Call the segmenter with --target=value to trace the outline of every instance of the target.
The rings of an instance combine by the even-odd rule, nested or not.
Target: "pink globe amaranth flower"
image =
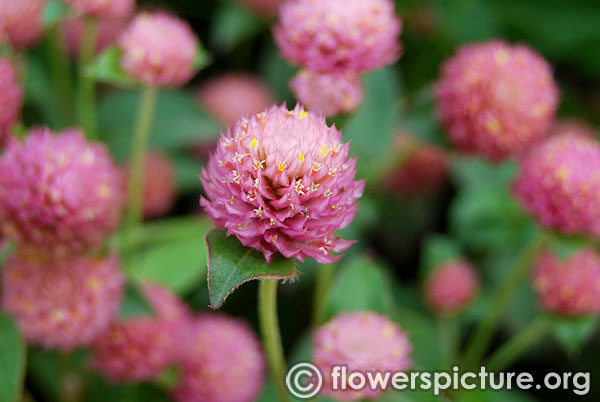
[[[2,0],[0,3],[0,25],[11,44],[16,47],[21,48],[33,45],[41,39],[43,33],[42,18],[43,12],[45,5],[45,0]]]
[[[51,255],[55,257],[84,252],[100,246],[107,235],[118,227],[124,201],[123,176],[102,144],[88,142],[78,130],[71,130],[55,136],[48,129],[34,129],[23,142],[13,139],[9,142],[0,160],[0,220],[5,236],[14,240],[27,255],[43,257]]]
[[[154,151],[147,153],[144,172],[144,188],[143,211],[146,218],[158,217],[167,213],[172,207],[174,203],[176,194],[176,183],[174,167],[169,159],[165,154]]]
[[[470,263],[462,260],[457,260],[445,263],[433,270],[428,276],[425,283],[424,289],[426,301],[432,310],[440,313],[447,314],[458,313],[468,306],[476,296],[479,286],[479,281],[474,268]]]
[[[254,11],[258,14],[270,18],[275,16],[278,14],[280,5],[284,3],[287,0],[237,0],[241,3],[248,7]]]
[[[328,116],[333,116],[342,113],[350,113],[359,107],[363,99],[363,90],[359,75],[354,72],[348,71],[340,73],[322,73],[309,70],[302,70],[290,81],[290,86],[296,95],[300,103],[304,104],[311,111]]]
[[[201,106],[205,108],[220,121],[228,126],[233,126],[240,118],[249,116],[260,112],[272,105],[274,100],[273,96],[267,87],[259,78],[249,74],[241,73],[227,73],[211,79],[202,85],[197,91],[197,98]]]
[[[189,312],[186,306],[174,295],[166,289],[157,285],[144,284],[142,288],[145,295],[155,311],[156,316],[132,318],[118,321],[112,324],[109,330],[97,338],[92,346],[94,354],[91,364],[97,370],[103,373],[112,381],[139,381],[150,380],[160,374],[167,366],[175,361],[176,355],[176,346],[181,333],[189,324]]]
[[[22,91],[18,83],[17,75],[12,65],[8,60],[0,58],[0,105],[3,105],[0,108],[0,146],[3,145],[13,125],[18,121],[20,112],[23,102],[22,96]]]
[[[600,257],[595,250],[588,248],[578,251],[566,259],[561,261],[549,250],[542,254],[537,260],[532,277],[533,288],[537,292],[542,308],[547,311],[562,315],[570,316],[593,315],[600,313]]]
[[[558,102],[559,95],[557,86],[553,78],[550,65],[539,55],[529,48],[523,45],[512,46],[502,41],[492,41],[484,43],[464,46],[443,67],[441,77],[435,87],[438,117],[447,130],[453,143],[463,152],[480,154],[496,161],[521,152],[546,133],[553,123]]]
[[[128,16],[134,9],[136,1],[134,0],[65,0],[77,13],[82,15],[106,18],[122,18]]]
[[[524,208],[534,215],[542,225],[566,234],[579,234],[600,236],[600,146],[594,139],[580,135],[568,133],[551,137],[532,148],[523,159],[514,186],[514,192]]]
[[[314,362],[320,369],[323,375],[324,382],[323,393],[337,400],[347,401],[376,398],[383,390],[367,387],[361,390],[333,390],[331,374],[333,366],[340,365],[346,365],[348,374],[354,371],[381,373],[403,371],[407,370],[412,366],[411,353],[412,347],[406,334],[401,330],[399,326],[384,316],[371,312],[354,312],[339,315],[323,326],[317,329],[314,335],[313,358]]]
[[[118,258],[114,254],[104,259],[77,257],[52,261],[42,265],[33,264],[19,255],[9,258],[2,273],[2,307],[14,317],[29,342],[49,348],[57,348],[64,351],[87,345],[108,328],[120,305],[125,280],[120,270]]]
[[[256,399],[263,385],[265,377],[265,362],[259,341],[253,331],[242,321],[217,313],[206,313],[197,317],[186,331],[179,345],[179,362],[181,369],[181,380],[173,394],[176,402],[250,402]]]
[[[114,44],[125,25],[126,19],[115,19],[103,18],[98,20],[98,25],[97,38],[95,50],[95,54],[99,54],[106,48]],[[79,53],[81,40],[83,33],[83,20],[80,18],[71,18],[63,21],[61,27],[63,40],[70,55],[76,57]]]
[[[162,12],[139,14],[122,33],[118,41],[122,52],[122,66],[127,73],[137,80],[146,85],[155,86],[183,86],[195,75],[194,61],[198,51],[199,43],[194,33],[186,22],[172,15]]]
[[[407,160],[401,163],[400,167],[386,177],[383,181],[382,186],[388,191],[401,195],[410,196],[414,196],[426,194],[434,192],[442,188],[448,178],[449,172],[447,156],[443,149],[433,145],[425,144],[419,144],[408,135],[402,134],[398,136],[396,146],[401,154],[404,150],[411,153]],[[407,148],[414,148],[412,151]]]
[[[349,143],[342,144],[341,132],[334,127],[328,127],[324,117],[305,111],[299,106],[289,112],[285,106],[274,106],[266,111],[239,121],[236,126],[222,135],[216,150],[200,176],[208,199],[201,198],[201,204],[219,228],[226,228],[228,235],[235,235],[243,245],[262,251],[269,263],[277,252],[288,258],[311,257],[322,263],[329,263],[341,258],[332,254],[344,252],[352,243],[331,234],[337,230],[349,225],[355,216],[364,187],[364,181],[355,181],[356,159],[348,159]]]
[[[401,47],[398,37],[401,31],[401,20],[395,15],[393,2],[389,0],[290,0],[281,5],[279,25],[274,29],[275,39],[284,58],[290,61],[316,71],[338,72],[350,70],[360,72],[376,69],[392,63],[398,59],[401,53]]]

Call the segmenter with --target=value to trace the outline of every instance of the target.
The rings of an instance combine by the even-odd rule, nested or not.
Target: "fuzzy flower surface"
[[[3,105],[0,108],[0,147],[4,143],[13,125],[18,121],[20,112],[23,102],[23,96],[22,91],[18,83],[17,75],[11,63],[6,59],[0,58],[0,105]]]
[[[339,315],[323,326],[317,329],[314,335],[313,360],[324,375],[324,384],[323,393],[337,400],[350,401],[368,398],[373,400],[383,391],[379,389],[347,390],[333,390],[330,375],[333,366],[343,364],[347,365],[348,374],[354,371],[369,372],[379,372],[383,374],[387,371],[395,372],[407,370],[412,366],[411,353],[412,347],[406,334],[401,330],[399,326],[384,316],[370,312],[353,312]]]
[[[55,135],[46,129],[33,130],[22,142],[14,139],[9,142],[0,160],[0,222],[5,236],[14,240],[23,249],[27,249],[29,254],[62,256],[72,253],[82,253],[88,249],[100,246],[106,235],[116,229],[119,223],[124,200],[123,187],[123,176],[104,145],[87,141],[79,130],[72,130]]]
[[[177,402],[251,402],[256,400],[265,380],[265,363],[263,353],[258,339],[254,332],[242,321],[217,313],[209,313],[199,316],[187,330],[180,344],[179,362],[181,369],[181,379],[179,385],[174,391],[174,397]]]
[[[455,56],[443,65],[441,77],[435,87],[438,117],[447,130],[452,141],[463,152],[483,155],[495,161],[520,153],[545,134],[553,123],[559,96],[557,85],[554,81],[550,65],[538,54],[524,45],[510,45],[502,41],[492,41],[462,47]]]
[[[394,4],[391,0],[289,0],[281,6],[279,23],[274,30],[275,39],[284,58],[292,62],[313,70],[325,72],[355,71],[360,72],[376,69],[395,62],[401,55],[401,46],[398,39],[402,25],[400,19],[395,15]]]
[[[2,273],[2,308],[13,315],[28,341],[46,348],[57,348],[63,351],[69,351],[77,347],[86,346],[107,329],[120,304],[125,280],[120,269],[119,259],[113,254],[105,259],[97,259],[85,257],[58,260],[42,265],[33,264],[19,256],[10,257]]]
[[[146,157],[144,175],[144,187],[143,210],[144,216],[147,218],[157,217],[166,214],[171,209],[175,201],[176,191],[176,182],[173,164],[165,154],[155,151],[149,151]]]
[[[270,91],[266,86],[259,78],[249,74],[241,73],[227,73],[211,79],[198,88],[196,93],[198,101],[211,114],[227,126],[233,127],[240,118],[249,116],[263,111],[273,104],[274,98]]]
[[[95,53],[99,54],[108,47],[114,44],[125,25],[125,19],[115,19],[103,18],[98,20],[97,37],[95,49]],[[63,40],[70,55],[74,57],[78,55],[80,50],[81,40],[83,36],[83,20],[80,18],[70,18],[63,21],[61,25],[61,29]]]
[[[42,18],[45,5],[45,0],[2,0],[0,3],[0,26],[13,46],[20,48],[31,46],[41,39],[43,32]]]
[[[436,268],[429,274],[424,287],[426,301],[433,310],[440,313],[454,313],[459,312],[469,305],[476,295],[479,287],[479,281],[475,269],[470,263],[460,260],[450,262],[446,263]]]
[[[568,316],[596,315],[600,313],[600,257],[595,250],[587,248],[579,251],[562,261],[549,250],[540,256],[534,268],[532,280],[533,287],[538,295],[542,308],[547,311],[558,314]]]
[[[185,305],[173,294],[165,288],[152,284],[144,284],[142,288],[144,295],[151,305],[156,315],[147,317],[137,317],[114,322],[108,330],[96,339],[92,347],[94,354],[92,361],[92,367],[103,373],[112,381],[132,381],[137,382],[153,379],[170,364],[175,361],[177,343],[182,331],[186,328],[189,313]]]
[[[122,18],[128,16],[133,10],[135,6],[136,0],[66,0],[67,3],[78,13],[82,15],[107,18]]]
[[[185,84],[195,75],[194,61],[198,51],[199,43],[194,33],[185,21],[172,15],[159,11],[159,12],[139,14],[122,33],[118,41],[120,47],[122,51],[122,67],[132,77],[145,85],[177,87]]]
[[[324,117],[305,111],[299,106],[290,112],[285,106],[274,106],[266,111],[239,121],[234,128],[223,134],[215,151],[201,177],[207,198],[201,198],[201,204],[219,228],[226,228],[228,235],[235,235],[243,245],[262,251],[269,263],[277,252],[288,258],[296,257],[301,260],[308,256],[322,263],[329,263],[341,258],[333,253],[344,252],[352,243],[336,236],[332,233],[350,224],[355,216],[364,187],[364,181],[355,181],[356,160],[348,158],[349,144],[342,143],[341,132],[334,127],[328,127]]]
[[[600,144],[592,138],[578,134],[567,133],[553,136],[534,147],[523,159],[514,186],[514,192],[524,208],[536,217],[543,226],[567,234],[576,234],[600,236]]]
[[[359,75],[357,73],[349,71],[341,73],[321,73],[309,70],[302,70],[290,81],[290,86],[296,95],[299,102],[306,106],[310,111],[328,116],[334,116],[341,113],[350,113],[359,107],[363,99],[363,90]]]

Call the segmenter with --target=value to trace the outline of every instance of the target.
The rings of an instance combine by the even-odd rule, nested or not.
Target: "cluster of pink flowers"
[[[136,1],[134,0],[66,0],[67,3],[78,13],[82,15],[106,18],[121,18],[130,14],[134,9]]]
[[[13,125],[17,122],[22,105],[22,91],[18,84],[17,75],[12,65],[8,60],[0,58],[0,103],[2,106],[0,109],[0,147],[3,145]]]
[[[5,34],[12,45],[20,48],[30,46],[34,44],[40,40],[43,33],[42,18],[45,5],[45,0],[3,0],[0,4],[0,29]]]
[[[292,83],[292,88],[301,102],[305,102],[312,111],[328,115],[352,111],[361,103],[362,91],[358,73],[380,68],[397,60],[401,53],[401,46],[398,38],[402,27],[400,19],[395,15],[393,2],[389,0],[290,0],[281,6],[279,23],[273,31],[280,50],[285,58],[310,70],[310,72],[301,72]]]
[[[532,282],[540,300],[541,305],[544,310],[554,313],[567,316],[595,315],[600,313],[600,257],[594,249],[586,248],[575,253],[566,259],[561,260],[548,250],[539,257],[534,270]]]
[[[334,127],[328,127],[323,117],[307,112],[299,106],[290,112],[285,106],[273,107],[247,119],[243,118],[222,136],[215,152],[211,157],[207,169],[203,170],[201,178],[207,197],[201,199],[201,203],[218,227],[227,229],[228,235],[235,235],[243,245],[262,251],[269,262],[276,252],[288,258],[312,257],[320,262],[328,263],[339,259],[333,254],[345,251],[352,243],[335,236],[333,232],[346,226],[353,220],[358,207],[357,201],[364,189],[364,181],[354,181],[356,160],[348,158],[349,144],[341,143],[341,133]]]
[[[446,314],[450,314],[459,312],[469,305],[477,294],[478,288],[478,278],[474,268],[471,264],[463,260],[456,260],[441,265],[433,270],[427,277],[424,288],[426,300],[428,304],[434,311]]]
[[[357,312],[338,315],[328,323],[318,329],[314,335],[313,358],[314,362],[320,369],[322,373],[330,373],[333,366],[343,364],[347,366],[347,372],[359,371],[363,373],[370,372],[396,372],[410,369],[412,365],[411,354],[412,347],[406,334],[401,330],[399,326],[384,316],[370,312]],[[379,389],[350,390],[342,391],[333,389],[330,376],[325,374],[323,392],[337,400],[346,401],[375,398],[383,391]]]
[[[520,153],[546,133],[553,123],[558,101],[558,88],[553,78],[550,65],[539,55],[529,48],[523,45],[512,46],[502,41],[493,41],[462,47],[455,56],[443,66],[442,75],[435,87],[439,118],[446,128],[454,144],[464,152],[480,154],[494,160],[498,160]]]

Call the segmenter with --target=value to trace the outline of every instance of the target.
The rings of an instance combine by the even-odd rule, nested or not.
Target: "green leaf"
[[[550,235],[550,248],[557,257],[562,260],[569,258],[571,255],[584,248],[589,244],[587,239],[582,236],[568,236],[557,233],[553,231]]]
[[[205,48],[200,44],[199,45],[193,63],[194,70],[197,71],[201,70],[207,66],[212,62],[212,58]]]
[[[430,235],[425,239],[422,247],[421,270],[421,274],[426,274],[440,265],[447,262],[461,258],[461,254],[460,246],[452,239],[443,235]]]
[[[130,282],[128,282],[125,288],[124,294],[120,309],[119,318],[128,318],[142,316],[154,316],[154,311],[137,285]]]
[[[23,385],[25,371],[26,353],[26,347],[25,342],[13,318],[4,313],[0,313],[0,400],[4,402],[15,402],[20,401]]]
[[[132,78],[123,70],[121,62],[122,53],[119,47],[115,46],[111,46],[100,54],[88,68],[86,73],[91,76],[97,81],[123,88],[132,88],[138,85],[136,81]]]
[[[296,275],[293,260],[279,255],[275,257],[273,262],[269,264],[262,253],[252,248],[244,247],[235,236],[226,237],[226,230],[213,230],[206,237],[208,248],[208,285],[211,308],[218,309],[229,295],[239,286],[250,280],[271,278],[282,279],[293,279]]]
[[[394,310],[394,299],[390,285],[391,279],[381,266],[367,257],[359,257],[341,269],[334,281],[330,290],[326,318],[328,319],[342,312],[361,311],[374,311],[384,314],[388,314]]]
[[[399,323],[401,327],[408,335],[413,346],[413,352],[412,356],[417,369],[424,370],[444,369],[442,359],[442,346],[437,335],[439,329],[431,318],[412,309],[405,308],[401,308],[396,310],[392,316],[394,320]]]
[[[266,28],[266,24],[253,13],[236,1],[220,1],[214,19],[214,23],[212,24],[211,41],[216,47],[223,51],[229,51],[247,39],[257,34]]]
[[[69,9],[67,5],[62,1],[58,0],[47,0],[43,11],[42,22],[45,29],[49,29],[53,27],[57,24],[69,14]]]
[[[174,156],[172,160],[174,165],[178,192],[183,193],[197,193],[201,191],[203,187],[199,177],[203,166],[198,159],[183,153],[179,153]]]
[[[550,319],[554,335],[566,352],[568,354],[579,351],[593,334],[597,327],[598,323],[598,317],[568,318],[564,317],[552,316]]]

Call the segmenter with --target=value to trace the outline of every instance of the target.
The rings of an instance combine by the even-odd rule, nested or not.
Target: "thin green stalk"
[[[281,402],[287,402],[290,400],[285,385],[285,378],[286,364],[281,339],[277,313],[277,279],[265,279],[260,282],[258,292],[258,313],[262,338],[271,376],[275,382],[279,397]]]
[[[506,368],[512,363],[524,352],[539,341],[542,337],[546,335],[550,327],[548,320],[540,316],[504,344],[491,356],[486,365],[486,369],[493,371],[500,371]]]
[[[96,90],[94,78],[88,74],[88,68],[94,60],[98,25],[96,18],[86,18],[83,22],[84,25],[82,39],[80,45],[78,63],[79,70],[78,93],[78,99],[79,121],[88,138],[97,138],[96,106]]]
[[[79,402],[81,396],[82,388],[81,378],[79,376],[73,369],[72,364],[72,356],[70,353],[61,355],[62,373],[60,384],[61,394],[61,400],[64,402]]]
[[[507,278],[492,299],[487,313],[479,323],[474,333],[471,337],[464,356],[462,368],[466,370],[472,369],[482,358],[487,349],[499,322],[512,296],[529,272],[536,258],[545,247],[548,240],[545,232],[540,232],[526,247],[513,265]]]
[[[443,315],[438,318],[439,324],[439,329],[440,343],[442,346],[442,361],[444,369],[449,369],[455,360],[459,344],[459,325],[457,315]]]
[[[51,77],[53,87],[56,98],[57,109],[60,121],[61,127],[70,126],[73,122],[73,115],[74,111],[73,107],[74,95],[70,61],[62,40],[61,33],[58,25],[51,29],[48,41],[47,56],[49,60]]]
[[[323,323],[325,316],[325,311],[330,287],[335,271],[335,264],[321,264],[317,270],[312,315],[312,324],[314,329]]]

